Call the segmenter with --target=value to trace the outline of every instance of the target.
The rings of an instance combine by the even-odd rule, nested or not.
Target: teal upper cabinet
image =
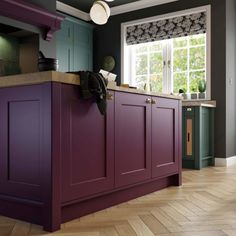
[[[93,27],[92,25],[76,19],[71,17],[66,17],[66,20],[62,23],[61,30],[57,32],[56,36],[57,44],[57,57],[59,61],[59,71],[63,72],[74,71],[86,70],[93,71]]]
[[[93,28],[86,26],[78,25],[80,26],[75,27],[74,30],[74,66],[75,70],[88,70],[92,71],[93,67]]]
[[[61,29],[56,35],[56,39],[57,45],[56,50],[57,48],[57,58],[59,61],[59,71],[65,72],[72,71],[74,70],[73,47],[74,30],[74,26],[72,22],[65,20],[62,24]]]

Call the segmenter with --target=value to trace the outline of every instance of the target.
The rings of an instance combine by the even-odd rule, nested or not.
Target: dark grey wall
[[[154,16],[199,6],[211,4],[212,8],[212,41],[211,45],[212,53],[212,99],[217,100],[215,139],[215,157],[226,157],[226,88],[226,22],[226,5],[225,0],[180,0],[180,1],[163,5],[153,7],[124,14],[111,17],[109,21],[106,25],[96,27],[94,37],[94,67],[97,72],[100,68],[102,58],[106,55],[113,55],[116,59],[117,64],[114,72],[118,75],[118,80],[120,80],[121,67],[120,63],[121,59],[121,35],[120,31],[121,23],[137,19]]]
[[[49,10],[54,11],[56,10],[56,0],[25,0],[25,1],[36,5]]]
[[[227,0],[226,3],[226,60],[226,157],[234,156],[236,152],[236,4],[235,0]]]

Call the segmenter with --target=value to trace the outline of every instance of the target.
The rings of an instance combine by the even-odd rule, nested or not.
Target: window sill
[[[193,101],[194,102],[199,101],[203,102],[201,101],[211,101],[211,99],[206,98],[204,99],[183,99],[182,101],[190,102]]]
[[[206,107],[215,108],[216,106],[216,101],[212,100],[203,100],[203,99],[201,100],[197,99],[199,100],[194,99],[196,100],[182,100],[182,107],[193,107],[197,106],[202,107]]]

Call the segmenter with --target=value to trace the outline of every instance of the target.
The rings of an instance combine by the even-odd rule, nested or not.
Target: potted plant
[[[198,84],[199,98],[200,99],[205,99],[206,97],[206,92],[205,94],[206,90],[206,82],[203,78],[203,80],[200,80]]]
[[[184,98],[182,99],[187,99],[186,89],[184,87],[183,89],[179,89],[179,94]]]
[[[193,85],[191,87],[191,99],[197,99],[198,95],[197,97],[197,89],[198,91],[197,86]]]

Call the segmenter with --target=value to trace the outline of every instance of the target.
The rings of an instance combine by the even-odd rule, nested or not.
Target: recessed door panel
[[[11,88],[2,88],[0,91],[0,112],[1,116],[0,123],[0,188],[0,194],[32,200],[41,201],[43,197],[42,187],[46,177],[44,171],[44,165],[51,156],[50,144],[51,136],[51,132],[50,128],[45,131],[45,127],[50,127],[51,121],[51,106],[50,102],[51,92],[51,83],[43,85],[26,86]],[[45,141],[48,145],[43,145]]]
[[[40,102],[39,100],[20,100],[16,101],[8,101],[8,129],[9,133],[8,140],[8,180],[17,183],[26,183],[34,185],[39,185],[40,179],[40,174],[38,166],[40,165]],[[19,163],[24,163],[22,165]]]
[[[115,99],[115,154],[116,178],[115,182],[117,187],[135,183],[144,180],[149,179],[151,175],[151,158],[150,147],[151,109],[151,104],[146,103],[148,97],[139,95],[122,93],[116,92]]]
[[[192,156],[193,154],[193,119],[191,118],[189,118],[186,120],[187,124],[187,129],[186,140],[187,138],[186,143],[187,143],[186,148],[186,152],[187,156]]]
[[[78,86],[64,85],[62,88],[62,178],[63,184],[62,201],[65,202],[84,197],[111,189],[114,187],[114,113],[113,99],[108,101],[107,113],[106,116],[101,115],[99,111],[96,103],[93,99],[83,100],[79,97]]]
[[[152,177],[159,177],[171,174],[173,174],[178,171],[178,152],[179,154],[178,146],[179,142],[178,135],[178,101],[170,99],[160,98],[153,98],[155,102],[152,106]]]

